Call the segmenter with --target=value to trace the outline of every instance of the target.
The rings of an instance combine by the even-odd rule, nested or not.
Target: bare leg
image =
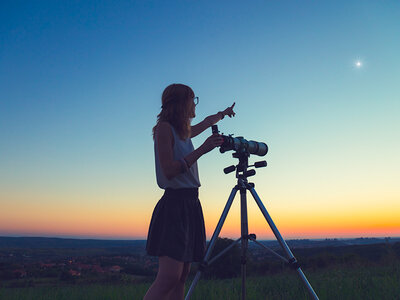
[[[189,263],[184,263],[184,264],[181,276],[179,281],[170,295],[169,300],[183,300],[184,298],[184,293],[185,283],[189,273],[191,264]]]
[[[169,296],[173,290],[174,290],[181,278],[182,273],[184,265],[184,262],[181,262],[166,256],[161,256],[163,257],[159,257],[159,266],[158,273],[156,279],[151,286],[147,292],[143,300],[170,300]]]

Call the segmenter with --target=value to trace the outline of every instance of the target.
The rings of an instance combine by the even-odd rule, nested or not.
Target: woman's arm
[[[156,146],[158,151],[159,159],[161,166],[161,168],[166,178],[169,180],[177,175],[182,172],[182,165],[180,161],[173,160],[173,151],[174,139],[170,125],[166,122],[160,122],[157,127],[155,133],[155,138],[157,143]]]
[[[230,117],[235,116],[235,114],[233,110],[234,105],[235,107],[235,102],[231,107],[229,107],[223,111],[218,112],[217,114],[211,115],[207,117],[201,122],[193,126],[191,126],[191,138],[192,138],[203,132],[205,130],[218,122],[223,119],[226,114]]]
[[[167,179],[170,180],[174,177],[186,171],[188,167],[194,164],[201,156],[215,148],[223,143],[223,139],[218,135],[213,135],[208,138],[203,144],[192,152],[185,156],[183,161],[177,161],[173,159],[173,151],[174,139],[170,125],[166,122],[160,122],[156,129],[155,136],[157,143],[157,148],[161,167]],[[187,166],[183,166],[184,162]]]
[[[223,117],[222,112],[218,112],[217,114],[206,117],[203,121],[195,125],[191,126],[191,138],[192,138],[198,135],[208,128],[215,124],[219,121],[223,119]]]

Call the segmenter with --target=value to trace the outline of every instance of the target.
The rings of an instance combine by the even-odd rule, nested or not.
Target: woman
[[[160,188],[166,190],[154,209],[149,228],[146,250],[149,255],[159,256],[159,267],[156,279],[145,295],[144,300],[161,299],[166,299],[170,300],[183,299],[185,282],[190,270],[191,262],[201,261],[204,255],[206,246],[204,222],[201,205],[198,198],[198,189],[200,185],[197,166],[197,160],[202,156],[223,143],[222,137],[217,134],[211,136],[198,148],[194,149],[191,138],[196,136],[222,119],[227,115],[231,117],[235,115],[233,108],[235,103],[223,111],[207,117],[197,125],[191,126],[191,121],[195,116],[195,110],[198,100],[191,88],[182,84],[172,84],[165,89],[162,95],[162,110],[158,116],[157,123],[153,129],[157,182]]]

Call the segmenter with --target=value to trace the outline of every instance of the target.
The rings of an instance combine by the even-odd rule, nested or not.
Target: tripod
[[[241,242],[241,264],[242,286],[241,290],[242,294],[241,299],[246,300],[246,257],[248,245],[248,240],[252,241],[271,252],[274,255],[289,264],[290,267],[296,270],[301,280],[307,289],[312,299],[318,300],[318,297],[302,271],[298,262],[282,237],[265,207],[254,189],[254,184],[248,182],[247,178],[256,174],[255,170],[246,170],[250,167],[260,168],[267,165],[266,161],[257,162],[249,167],[248,162],[249,153],[245,151],[232,153],[232,157],[240,159],[237,166],[233,165],[224,169],[224,173],[227,174],[236,170],[237,185],[232,190],[216,228],[209,243],[204,257],[186,296],[184,300],[189,300],[205,268],[236,245],[239,242]],[[286,258],[280,255],[273,250],[260,243],[256,239],[256,234],[248,234],[247,201],[247,190],[249,190],[283,250],[285,254]],[[241,209],[241,237],[210,260],[210,256],[212,252],[235,196],[238,190],[240,191]]]

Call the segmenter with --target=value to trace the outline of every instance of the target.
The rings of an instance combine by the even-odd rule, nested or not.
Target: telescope
[[[254,141],[250,140],[250,142],[242,137],[233,137],[233,135],[220,135],[224,141],[220,148],[220,152],[223,153],[231,150],[235,151],[239,153],[245,153],[254,154],[260,156],[266,155],[268,151],[268,147],[266,143]],[[213,124],[212,129],[212,134],[219,134],[218,126]]]

